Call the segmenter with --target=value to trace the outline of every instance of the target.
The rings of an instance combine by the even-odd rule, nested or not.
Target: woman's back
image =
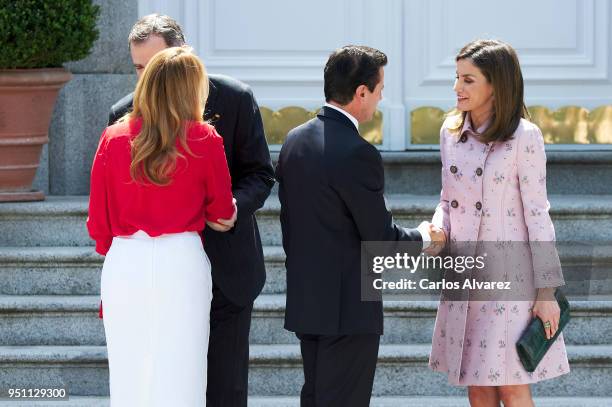
[[[205,123],[189,122],[186,126],[186,144],[190,151],[186,151],[177,138],[176,143],[177,156],[174,170],[169,173],[170,182],[166,185],[156,185],[145,180],[134,180],[130,172],[132,160],[131,145],[141,130],[142,120],[133,119],[108,127],[102,135],[92,170],[90,205],[88,227],[97,244],[97,252],[106,254],[113,236],[126,236],[141,230],[154,237],[163,234],[190,231],[203,231],[206,220],[228,219],[232,217],[234,208],[232,203],[231,182],[223,148],[223,139],[218,135],[213,127]]]

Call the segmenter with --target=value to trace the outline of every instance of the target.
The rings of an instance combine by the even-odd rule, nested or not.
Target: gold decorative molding
[[[554,111],[542,106],[529,106],[532,121],[540,127],[546,144],[612,144],[612,105],[598,107],[591,111],[579,106],[566,106]],[[289,106],[275,111],[265,107],[260,108],[267,139],[269,145],[278,145],[282,144],[288,132],[292,129],[315,117],[320,109],[310,110],[295,106]],[[439,144],[439,131],[447,112],[439,108],[423,106],[414,110],[410,113],[412,134],[411,141],[412,145]],[[381,145],[383,140],[383,113],[377,110],[372,121],[360,124],[360,134],[369,142],[376,145]]]
[[[440,129],[447,113],[441,109],[433,107],[421,107],[411,111],[411,144],[439,144],[440,136]]]
[[[554,111],[542,106],[533,106],[528,109],[532,117],[532,121],[539,126],[543,133],[545,142],[551,144],[612,144],[612,106],[602,106],[590,111],[582,107],[576,106],[567,106]]]
[[[368,122],[362,123],[359,126],[359,131],[363,138],[372,144],[377,145],[381,145],[383,140],[383,113],[377,110],[374,114],[374,116],[372,120]]]
[[[265,107],[260,107],[260,111],[262,116],[267,141],[269,145],[282,144],[288,132],[292,129],[302,124],[316,116],[316,111],[309,111],[303,108],[291,106],[275,111]]]
[[[282,144],[288,132],[292,129],[315,117],[320,109],[310,110],[295,106],[289,106],[275,111],[266,107],[260,107],[262,117],[267,141],[269,145],[277,145]],[[372,144],[378,145],[382,144],[382,132],[383,114],[378,110],[370,122],[360,124],[359,129],[361,136]]]
[[[544,106],[532,106],[528,108],[531,115],[531,121],[538,125],[542,131],[546,144],[612,144],[612,106],[601,106],[591,111],[579,106],[568,106],[552,111]],[[443,110],[435,107],[422,107],[411,111],[412,144],[439,144],[439,131],[446,114]]]

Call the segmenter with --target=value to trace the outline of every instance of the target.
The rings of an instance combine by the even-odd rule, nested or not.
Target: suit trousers
[[[129,237],[115,237],[103,265],[101,284],[101,293],[104,309],[104,325],[107,344],[110,380],[110,399],[112,407],[201,407],[206,406],[207,354],[209,335],[209,317],[212,292],[210,265],[199,235],[191,232],[164,235],[152,238],[141,230]]]
[[[213,296],[211,308],[211,325],[210,340],[208,350],[208,364],[209,380],[206,398],[209,407],[247,407],[248,385],[249,349],[249,335],[253,303],[243,306],[239,306],[231,302],[213,282]]]
[[[369,407],[379,349],[380,335],[376,334],[344,335],[333,336],[302,334],[298,334],[302,354],[305,382],[301,390],[300,401],[300,407]]]

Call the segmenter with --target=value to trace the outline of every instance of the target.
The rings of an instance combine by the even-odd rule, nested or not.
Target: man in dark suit
[[[384,171],[380,152],[359,135],[358,123],[371,120],[382,95],[386,57],[381,51],[362,46],[347,46],[332,53],[325,67],[324,78],[326,104],[314,119],[290,131],[280,153],[276,176],[280,186],[281,220],[287,272],[287,291],[285,328],[296,333],[300,340],[305,380],[301,393],[301,407],[357,407],[369,405],[383,324],[382,302],[361,300],[361,241],[417,241],[412,255],[416,255],[433,240],[439,241],[444,238],[441,231],[424,222],[416,229],[408,230],[395,225],[383,199]]]
[[[249,87],[245,84],[226,76],[209,75],[209,95],[205,110],[205,119],[210,121],[224,140],[224,146],[232,181],[232,187],[237,209],[237,217],[220,223],[207,222],[208,226],[204,232],[205,248],[212,265],[213,297],[211,306],[210,333],[208,356],[208,371],[207,404],[212,407],[247,407],[249,347],[249,332],[254,299],[259,295],[266,280],[262,247],[254,213],[261,208],[269,195],[274,182],[274,174],[258,106]],[[155,14],[144,17],[135,24],[129,36],[130,51],[137,74],[141,74],[149,60],[159,51],[172,46],[181,46],[185,44],[184,36],[178,22],[167,16]],[[109,118],[109,126],[132,109],[133,92],[113,105]]]

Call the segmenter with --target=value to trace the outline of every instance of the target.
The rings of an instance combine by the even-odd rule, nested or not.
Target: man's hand
[[[433,256],[437,255],[444,247],[446,243],[446,235],[444,230],[432,224],[429,224],[429,232],[431,239],[431,244],[423,253]]]
[[[233,228],[237,219],[237,203],[235,197],[233,200],[234,209],[234,213],[231,219],[218,219],[218,222],[208,221],[206,222],[207,226],[214,230],[218,232],[226,232]]]

